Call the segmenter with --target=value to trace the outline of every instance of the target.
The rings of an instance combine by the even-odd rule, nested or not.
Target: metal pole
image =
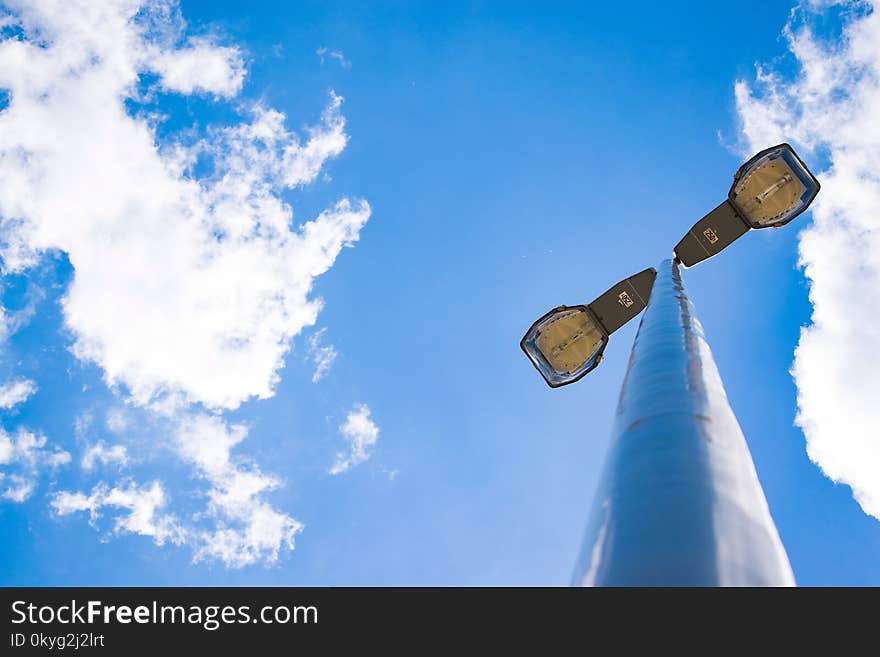
[[[611,447],[573,578],[573,585],[648,586],[794,586],[793,573],[770,512],[741,429],[727,399],[724,387],[695,311],[684,290],[677,263],[667,260],[659,267],[650,302],[640,325],[620,395]]]

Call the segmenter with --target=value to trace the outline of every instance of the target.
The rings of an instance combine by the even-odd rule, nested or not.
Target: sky
[[[753,231],[719,256],[683,273],[800,585],[880,585],[879,384],[870,371],[880,347],[877,329],[880,231],[874,210],[880,195],[880,15],[867,3],[742,2],[724,16],[711,3],[635,2],[623,14],[614,3],[423,3],[28,0],[0,2],[0,434],[0,585],[564,585],[569,582],[610,438],[615,406],[637,321],[614,334],[601,366],[576,385],[550,390],[517,346],[528,325],[554,305],[587,303],[613,283],[668,257],[681,234],[725,197],[734,171],[751,153],[784,140],[793,144],[824,186],[813,208],[782,230]]]

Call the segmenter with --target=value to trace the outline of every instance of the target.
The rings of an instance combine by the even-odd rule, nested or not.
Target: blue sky
[[[145,320],[127,315],[92,325],[89,315],[114,277],[103,268],[71,298],[72,282],[105,252],[76,235],[76,213],[31,241],[38,255],[16,270],[7,249],[1,303],[15,320],[0,354],[0,381],[33,381],[36,392],[0,414],[8,436],[21,429],[46,437],[28,499],[0,501],[0,583],[21,585],[246,585],[567,584],[608,444],[616,400],[637,323],[615,333],[600,367],[577,385],[550,391],[523,356],[517,342],[533,320],[554,305],[588,302],[614,282],[663,259],[689,226],[724,198],[733,173],[761,134],[733,90],[738,79],[754,83],[756,61],[795,77],[798,65],[782,35],[791,2],[742,2],[725,15],[709,3],[680,2],[588,5],[581,3],[322,3],[182,1],[179,9],[195,42],[239,49],[221,78],[189,93],[171,66],[140,76],[141,96],[124,102],[128,115],[153,124],[157,145],[215,139],[217,127],[249,121],[254,103],[284,113],[286,129],[329,148],[317,171],[271,192],[292,207],[295,226],[348,198],[354,210],[331,226],[352,231],[326,273],[290,279],[290,286],[314,283],[307,299],[324,299],[315,321],[295,322],[279,367],[249,388],[217,374],[140,376],[166,342],[119,343]],[[801,330],[811,319],[808,281],[798,263],[798,233],[815,219],[807,212],[784,230],[753,232],[685,277],[800,585],[880,585],[880,524],[855,501],[849,485],[833,483],[807,455],[803,430],[795,424],[798,388],[789,372]],[[233,473],[258,473],[277,482],[248,502],[251,513],[271,507],[295,535],[295,549],[258,549],[246,565],[205,555],[203,532],[240,528],[242,517],[208,502]],[[107,501],[106,491],[161,482],[165,513],[177,518],[162,540],[115,525],[122,513]],[[227,438],[235,425],[248,427],[226,471],[187,451],[188,432],[201,420]],[[155,251],[129,279],[161,291],[163,251]],[[189,175],[196,180],[242,144],[232,135],[222,151],[201,152]],[[127,458],[83,468],[83,455],[95,444],[125,446]],[[318,382],[309,338],[324,328],[318,339],[338,355]],[[801,154],[820,172],[835,149],[791,128],[811,149]],[[351,459],[354,435],[365,441],[365,458],[339,474],[329,473],[338,455]],[[811,23],[831,40],[839,37],[840,21],[833,12]],[[348,142],[340,147],[331,107],[338,93]],[[79,511],[59,512],[63,493],[81,494]],[[251,275],[232,260],[221,273],[236,282]],[[274,315],[233,327],[253,332],[271,324]],[[339,429],[354,415],[362,419],[347,435]],[[87,349],[96,335],[115,347]],[[228,394],[240,402],[213,404],[217,394]],[[48,463],[61,450],[70,462]],[[189,340],[190,326],[171,327]],[[165,394],[165,410],[150,406]],[[307,303],[293,294],[297,313]]]

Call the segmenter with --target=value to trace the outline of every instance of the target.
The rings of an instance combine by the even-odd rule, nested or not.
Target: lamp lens
[[[813,199],[818,191],[818,183],[787,145],[781,145],[745,164],[732,188],[730,199],[738,211],[753,228],[762,228],[782,225],[805,209]]]
[[[550,385],[555,387],[576,380],[596,365],[607,340],[607,336],[585,306],[569,307],[561,307],[545,316],[533,325],[522,341],[523,349]]]

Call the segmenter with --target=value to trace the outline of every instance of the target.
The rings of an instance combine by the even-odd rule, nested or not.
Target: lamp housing
[[[727,197],[739,216],[753,229],[784,226],[805,211],[819,192],[820,184],[789,144],[783,143],[761,151],[740,167],[736,174]]]
[[[529,329],[520,342],[521,348],[550,387],[554,388],[576,382],[598,365],[612,333],[631,320],[647,307],[656,275],[656,269],[648,268],[617,283],[587,305],[558,306],[539,318]]]
[[[523,350],[550,387],[554,388],[573,383],[584,376],[598,365],[609,339],[608,334],[587,305],[568,306],[562,305],[541,316],[528,330],[520,343]]]

